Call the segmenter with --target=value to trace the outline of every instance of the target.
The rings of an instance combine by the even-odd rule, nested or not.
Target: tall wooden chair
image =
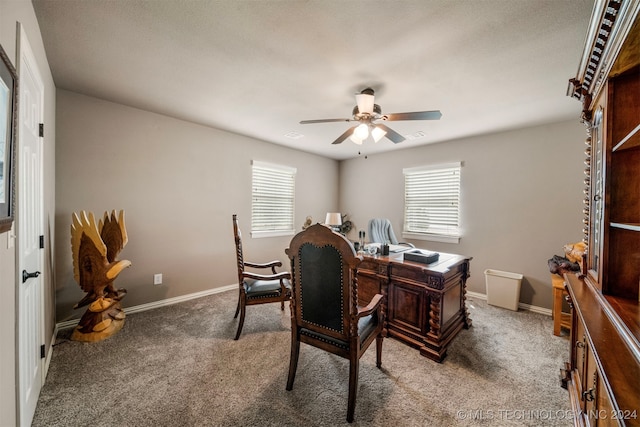
[[[355,252],[349,241],[341,235],[332,231],[324,225],[317,224],[294,236],[286,252],[291,261],[293,292],[291,303],[292,329],[290,364],[286,390],[292,390],[296,372],[301,342],[311,345],[350,360],[347,422],[353,422],[358,382],[359,360],[372,342],[376,339],[376,366],[380,369],[383,338],[382,333],[383,322],[382,295],[377,293],[366,307],[358,307],[357,267],[362,260]]]
[[[284,309],[284,302],[291,298],[291,286],[290,279],[291,277],[289,272],[277,272],[275,267],[282,267],[282,262],[276,260],[266,263],[257,263],[245,261],[243,255],[241,232],[238,225],[237,215],[233,213],[233,226],[236,249],[238,278],[239,284],[239,297],[237,307],[234,317],[235,319],[240,312],[240,318],[236,335],[234,340],[238,340],[242,330],[245,317],[246,306],[253,305],[276,302],[280,302],[282,311]],[[247,270],[247,268],[262,269],[271,268],[271,274],[259,274]]]

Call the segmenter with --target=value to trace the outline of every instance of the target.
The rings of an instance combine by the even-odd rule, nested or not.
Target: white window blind
[[[405,183],[405,207],[403,237],[447,242],[458,243],[460,235],[459,211],[460,203],[460,182],[461,162],[444,164],[404,169]]]
[[[252,165],[252,220],[251,229],[252,237],[267,237],[294,234],[294,205],[296,168],[262,162],[253,160]]]

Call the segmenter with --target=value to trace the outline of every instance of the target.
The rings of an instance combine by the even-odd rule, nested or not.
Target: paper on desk
[[[413,248],[409,246],[403,245],[395,245],[391,244],[390,243],[389,248],[390,253],[398,253],[406,251]],[[379,253],[379,251],[382,245],[381,243],[370,243],[366,244],[364,249],[366,250],[370,247],[376,247]]]
[[[389,245],[389,248],[390,252],[395,253],[403,252],[414,248],[411,247],[406,245]]]

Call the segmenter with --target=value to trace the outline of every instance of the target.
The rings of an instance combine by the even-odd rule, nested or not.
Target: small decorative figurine
[[[311,216],[307,216],[305,222],[302,227],[302,229],[303,231],[307,229],[312,223],[312,218]]]

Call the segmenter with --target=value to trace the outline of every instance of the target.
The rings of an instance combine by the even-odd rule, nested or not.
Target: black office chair
[[[358,307],[357,267],[363,259],[356,254],[352,245],[344,236],[332,231],[324,225],[316,224],[297,234],[292,240],[286,252],[291,261],[293,294],[291,299],[292,321],[291,353],[288,379],[286,389],[292,390],[296,372],[301,342],[308,344],[350,360],[347,422],[353,422],[358,382],[359,360],[372,342],[376,339],[376,367],[381,368],[383,315],[381,294],[376,294],[366,307]]]

